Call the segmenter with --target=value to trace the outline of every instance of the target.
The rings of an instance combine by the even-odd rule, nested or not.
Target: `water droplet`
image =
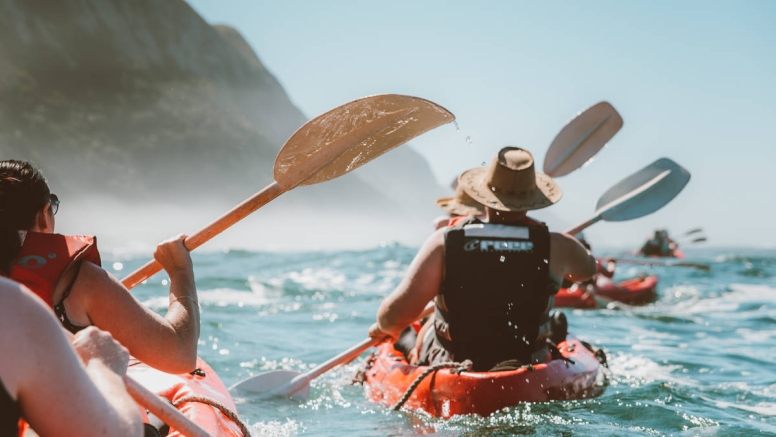
[[[115,271],[119,271],[123,269],[123,264],[120,262],[114,262],[113,266],[112,266]]]
[[[473,142],[470,135],[468,135],[465,140],[466,140],[467,143],[471,146],[473,146]]]
[[[508,326],[512,326],[512,322],[510,321],[508,321]]]
[[[452,123],[456,130],[457,131],[459,132],[460,130],[460,128],[458,123],[455,119]]]
[[[505,256],[502,255],[500,258],[500,262],[503,262],[501,263],[505,262],[505,258],[506,260]]]
[[[481,161],[481,166],[485,166],[486,164],[487,163],[483,161],[482,163]]]

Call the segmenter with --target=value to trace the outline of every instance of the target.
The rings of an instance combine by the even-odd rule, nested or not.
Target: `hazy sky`
[[[596,224],[587,234],[593,243],[612,245],[634,244],[659,225],[677,233],[702,225],[714,245],[776,246],[776,55],[776,1],[559,1],[555,2],[481,1],[322,1],[192,0],[188,2],[211,24],[230,24],[241,32],[300,109],[310,118],[354,98],[377,93],[399,93],[425,97],[449,109],[457,116],[460,132],[446,125],[413,141],[412,146],[426,157],[440,183],[447,184],[460,172],[489,160],[504,145],[517,145],[534,151],[539,169],[548,146],[561,127],[577,112],[601,100],[609,100],[622,115],[626,124],[590,166],[559,180],[565,198],[546,212],[564,219],[550,223],[566,227],[590,216],[597,199],[610,185],[661,156],[670,157],[690,170],[694,179],[673,203],[654,215],[633,222]]]

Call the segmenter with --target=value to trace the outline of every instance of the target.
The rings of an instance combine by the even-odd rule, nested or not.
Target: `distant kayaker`
[[[95,236],[67,236],[54,233],[55,217],[59,207],[59,198],[50,192],[47,182],[39,170],[26,161],[0,161],[0,242],[0,273],[28,287],[53,309],[65,328],[74,333],[88,326],[92,325],[109,332],[137,358],[151,366],[169,373],[187,373],[194,370],[200,329],[198,304],[191,258],[183,243],[185,236],[181,235],[158,245],[154,257],[163,266],[170,278],[170,301],[166,315],[162,317],[141,304],[122,284],[101,267]]]
[[[535,172],[533,157],[527,150],[508,146],[501,150],[488,167],[471,169],[460,176],[459,183],[470,197],[485,206],[485,218],[463,217],[452,220],[449,227],[435,231],[423,245],[411,264],[403,281],[382,303],[377,313],[377,322],[368,330],[372,338],[395,338],[406,326],[415,321],[430,300],[436,299],[436,311],[424,336],[419,336],[420,347],[417,361],[422,365],[472,359],[475,371],[486,371],[507,360],[526,364],[550,360],[547,341],[550,331],[553,300],[563,277],[579,282],[589,279],[596,271],[595,260],[576,239],[566,234],[549,232],[545,225],[527,217],[525,212],[553,205],[561,198],[561,190],[550,177]]]
[[[443,217],[437,218],[434,222],[434,229],[436,230],[448,226],[450,219],[462,216],[474,216],[481,217],[485,215],[485,211],[484,206],[477,202],[468,195],[458,183],[457,178],[452,185],[455,190],[454,197],[449,197],[441,198],[436,201],[436,205],[448,213],[448,217]]]
[[[667,230],[663,229],[654,230],[654,236],[644,244],[639,251],[638,254],[645,256],[667,257],[671,257],[675,256],[675,252],[678,248],[678,244],[669,237]]]
[[[44,303],[29,290],[5,278],[0,278],[0,436],[19,436],[19,419],[24,419],[41,437],[92,436],[143,436],[143,427],[138,406],[127,393],[122,378],[126,371],[129,358],[128,352],[105,332],[92,327],[79,332],[71,346],[59,324]]]

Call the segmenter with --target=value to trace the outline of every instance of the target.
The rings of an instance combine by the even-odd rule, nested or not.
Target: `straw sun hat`
[[[485,207],[473,199],[464,191],[461,185],[456,184],[454,197],[439,198],[436,202],[437,206],[449,213],[460,216],[479,215],[485,215]]]
[[[551,205],[559,201],[562,195],[560,187],[547,175],[535,172],[533,157],[529,151],[515,147],[506,147],[501,149],[489,166],[471,169],[463,173],[459,178],[459,187],[476,202],[494,209],[502,211],[524,211],[540,209]]]

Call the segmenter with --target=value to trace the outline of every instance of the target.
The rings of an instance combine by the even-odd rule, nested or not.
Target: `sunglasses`
[[[60,200],[59,200],[57,195],[53,194],[50,194],[48,203],[50,204],[53,216],[54,215],[56,215],[60,204]]]

